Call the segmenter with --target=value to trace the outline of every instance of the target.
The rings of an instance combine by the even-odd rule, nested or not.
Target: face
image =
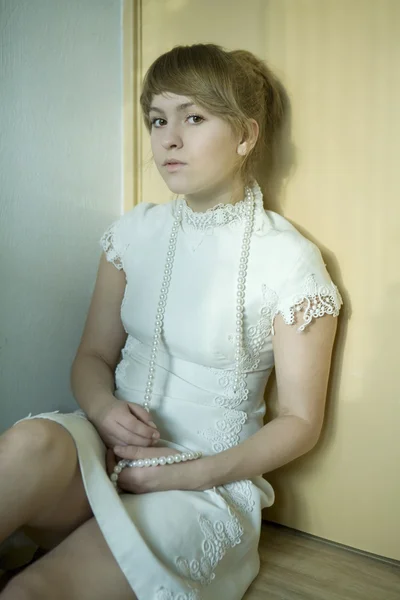
[[[174,193],[197,199],[209,197],[214,191],[217,195],[223,192],[224,187],[231,185],[234,174],[237,170],[239,156],[238,151],[239,139],[235,138],[231,126],[220,118],[193,104],[189,97],[166,93],[153,96],[149,115],[151,123],[151,145],[154,159],[157,167],[168,187]],[[183,162],[179,165],[171,166],[163,164],[170,158]]]

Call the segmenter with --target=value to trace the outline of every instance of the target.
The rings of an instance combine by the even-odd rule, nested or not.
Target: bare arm
[[[101,258],[94,291],[80,344],[78,348],[71,372],[71,384],[74,395],[78,403],[90,418],[92,412],[97,410],[100,403],[109,402],[114,392],[114,373],[121,350],[127,338],[120,317],[120,309],[126,285],[124,272],[115,268],[112,264],[107,262],[104,253]]]
[[[150,446],[153,442],[153,437],[159,438],[155,425],[151,423],[149,414],[139,405],[118,400],[115,396],[114,372],[127,336],[121,321],[120,311],[126,284],[124,271],[116,269],[114,265],[108,262],[104,254],[101,258],[94,290],[82,337],[71,371],[71,385],[75,398],[90,420],[94,424],[106,445],[110,447],[116,444],[143,446]]]

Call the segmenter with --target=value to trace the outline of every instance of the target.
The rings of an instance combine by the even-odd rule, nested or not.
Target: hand
[[[156,466],[140,468],[124,468],[118,478],[118,487],[123,491],[138,494],[176,489],[192,489],[190,481],[190,476],[193,471],[192,465],[188,468],[189,462],[183,462],[171,465],[163,466]],[[107,452],[106,461],[108,474],[111,475],[117,463],[122,457],[130,460],[134,460],[166,456],[172,454],[180,454],[182,453],[174,449],[164,447],[158,448],[143,448],[130,446],[130,447],[121,448],[118,452],[118,457],[110,448]]]
[[[149,413],[142,407],[136,404],[116,399],[114,396],[111,401],[97,411],[90,419],[107,447],[122,446],[131,445],[144,447],[148,447],[157,442],[160,436],[156,426],[151,420]]]

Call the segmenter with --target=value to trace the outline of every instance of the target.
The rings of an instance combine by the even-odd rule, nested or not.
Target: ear
[[[242,138],[238,146],[237,151],[238,155],[244,156],[250,152],[255,145],[257,141],[259,133],[259,126],[257,122],[253,119],[249,119],[248,126],[243,134]]]

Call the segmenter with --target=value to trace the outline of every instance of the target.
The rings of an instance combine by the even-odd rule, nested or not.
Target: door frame
[[[122,15],[122,75],[123,79],[122,102],[122,155],[123,172],[122,176],[123,192],[123,213],[127,212],[140,202],[142,197],[142,182],[140,169],[142,150],[142,135],[140,103],[140,88],[142,80],[142,0],[123,0]]]

